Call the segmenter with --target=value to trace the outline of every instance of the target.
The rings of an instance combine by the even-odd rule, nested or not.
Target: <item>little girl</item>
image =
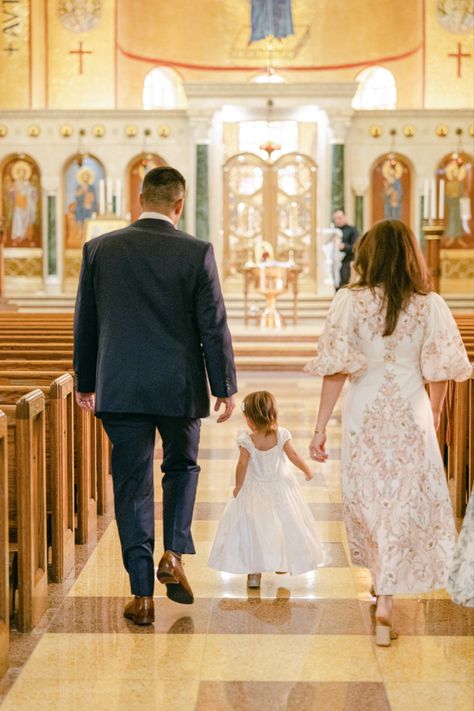
[[[261,572],[286,572],[296,575],[311,571],[323,563],[323,555],[321,545],[316,535],[313,516],[303,497],[293,473],[288,470],[288,459],[305,474],[306,480],[311,480],[313,476],[308,466],[293,448],[289,431],[278,425],[275,398],[268,391],[258,391],[245,396],[242,407],[250,433],[240,433],[237,439],[240,454],[236,469],[236,483],[233,499],[228,503],[219,526],[209,559],[209,566],[228,573],[248,573],[248,587],[260,588]]]

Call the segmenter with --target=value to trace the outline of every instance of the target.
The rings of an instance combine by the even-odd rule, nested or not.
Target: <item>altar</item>
[[[252,286],[265,296],[265,307],[260,319],[261,327],[273,328],[277,329],[285,324],[285,320],[279,312],[276,305],[277,296],[288,290],[292,291],[292,324],[297,325],[299,282],[299,277],[303,269],[294,263],[290,262],[280,262],[272,260],[243,267],[244,319],[244,324],[248,325],[250,319],[249,308],[249,293]]]

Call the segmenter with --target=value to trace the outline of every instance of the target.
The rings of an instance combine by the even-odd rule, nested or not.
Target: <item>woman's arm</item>
[[[309,467],[300,455],[296,451],[293,446],[291,440],[288,440],[285,444],[283,449],[287,456],[290,461],[299,469],[305,474],[305,477],[308,481],[312,479],[313,475]]]
[[[326,433],[326,427],[344,385],[347,375],[342,373],[336,373],[336,374],[324,376],[315,432],[310,444],[310,452],[311,458],[323,463],[329,456],[325,451]]]
[[[440,417],[442,410],[447,390],[448,381],[440,381],[438,382],[429,382],[429,388],[430,398],[435,428],[436,432],[439,429]]]
[[[240,452],[239,459],[236,466],[236,482],[235,487],[233,491],[233,496],[236,497],[241,489],[243,485],[247,470],[250,457],[249,453],[244,447],[240,447]]]

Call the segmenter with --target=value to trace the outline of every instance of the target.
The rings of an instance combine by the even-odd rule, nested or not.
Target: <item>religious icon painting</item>
[[[64,175],[64,205],[65,227],[65,249],[80,249],[85,240],[87,221],[95,216],[99,210],[99,184],[101,180],[105,180],[105,168],[98,159],[91,155],[78,154],[67,163]]]
[[[42,244],[41,231],[41,181],[39,167],[32,158],[23,154],[15,154],[4,161],[1,178],[2,184],[2,208],[3,214],[6,219],[5,238],[5,247],[36,248],[41,248]]]
[[[95,27],[101,20],[102,8],[102,0],[58,0],[57,10],[59,19],[62,25],[73,32],[79,33],[83,33],[88,31]]]
[[[474,222],[472,212],[472,203],[474,196],[473,163],[473,157],[466,153],[460,152],[448,154],[440,161],[436,173],[438,185],[440,180],[445,180],[445,230],[441,247],[445,249],[474,248]]]
[[[411,219],[411,170],[407,160],[401,155],[394,153],[382,155],[376,162],[372,170],[371,181],[372,215],[373,222],[383,219],[398,219],[410,225]]]
[[[153,168],[159,167],[167,165],[166,161],[158,154],[147,152],[139,155],[132,159],[129,165],[128,172],[129,200],[129,210],[132,221],[135,221],[139,216],[141,212],[141,208],[138,199],[142,186],[143,180],[147,172]]]

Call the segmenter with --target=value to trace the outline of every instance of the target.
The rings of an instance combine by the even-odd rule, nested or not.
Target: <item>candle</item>
[[[112,181],[111,179],[107,179],[107,188],[106,192],[107,204],[107,212],[110,213],[112,212],[112,196],[113,192],[112,185]]]
[[[436,184],[435,179],[432,179],[431,182],[430,206],[430,219],[435,221],[437,213],[436,206]]]
[[[122,216],[122,199],[121,180],[117,178],[116,183],[115,191],[116,199],[116,215],[118,216]]]
[[[429,200],[428,196],[429,194],[429,185],[428,180],[424,180],[423,199],[423,219],[428,220],[429,214],[428,204]]]
[[[105,196],[105,182],[102,178],[99,182],[99,214],[104,214],[105,212],[105,203],[106,205]]]
[[[438,214],[438,220],[444,220],[445,202],[445,180],[441,179],[439,183],[439,191]]]

